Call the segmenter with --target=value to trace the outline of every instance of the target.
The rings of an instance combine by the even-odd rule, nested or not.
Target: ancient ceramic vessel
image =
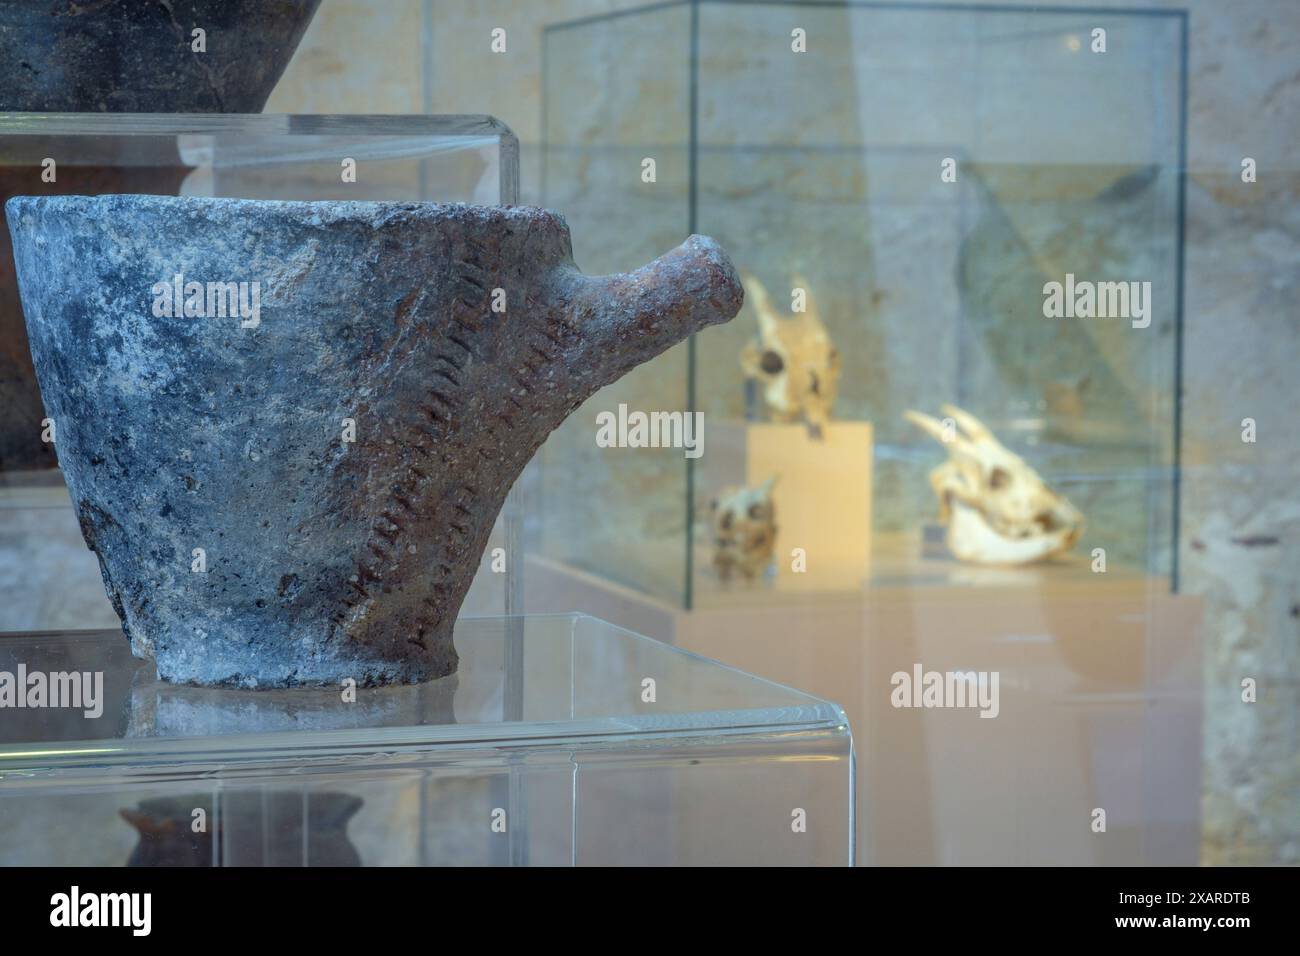
[[[321,0],[94,0],[16,0],[0,6],[0,112],[260,113],[287,65]],[[30,360],[9,254],[8,230],[0,227],[0,410],[0,471],[55,467],[54,446],[42,440],[44,414]],[[27,192],[57,193],[144,192],[174,194],[188,169],[177,155],[168,166],[140,167],[65,163],[81,143],[53,138],[35,156],[59,158],[58,180],[48,184],[30,159],[16,162],[0,143],[0,201]],[[196,51],[196,28],[203,30],[202,51]]]
[[[311,20],[321,0],[94,0],[25,0],[0,4],[0,72],[6,77],[1,99],[7,111],[54,112],[260,112]]]
[[[506,492],[544,438],[589,395],[700,328],[734,317],[742,301],[741,285],[725,254],[708,238],[694,237],[636,273],[592,278],[576,271],[565,221],[546,210],[423,203],[292,202],[135,196],[11,198],[7,209],[33,357],[73,502],[136,656],[153,656],[162,679],[203,685],[272,686],[420,681],[456,670],[451,628]]]

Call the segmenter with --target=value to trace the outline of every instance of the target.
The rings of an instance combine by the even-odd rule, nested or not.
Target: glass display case
[[[694,231],[719,238],[745,278],[744,311],[594,396],[543,448],[527,525],[530,609],[573,603],[650,634],[843,703],[871,770],[860,789],[859,863],[1195,863],[1200,809],[1201,601],[1178,592],[1179,395],[1182,332],[1186,15],[1173,11],[931,4],[697,1],[648,6],[551,26],[544,34],[544,198],[572,222],[582,267],[614,272]],[[592,437],[599,412],[702,412],[703,453],[674,448],[602,448]],[[998,677],[1002,704],[989,714],[900,703],[893,691],[928,674]],[[1108,811],[1108,831],[1089,831],[1089,813]]]
[[[705,864],[844,865],[852,861],[854,761],[852,738],[842,710],[831,704],[582,615],[462,619],[455,632],[462,665],[453,677],[408,687],[269,691],[214,690],[159,683],[116,632],[40,633],[0,637],[0,669],[72,675],[83,694],[72,706],[11,710],[0,728],[0,863],[11,865],[678,865]]]
[[[930,473],[949,456],[903,413],[916,409],[954,427],[945,405],[966,410],[1083,516],[1074,543],[1031,575],[1088,576],[1099,548],[1109,573],[1176,582],[1179,342],[1181,293],[1184,18],[1175,12],[848,3],[703,2],[654,5],[550,27],[545,34],[544,198],[574,224],[579,264],[594,271],[616,271],[694,231],[718,237],[749,279],[743,314],[610,387],[570,420],[546,448],[533,537],[540,556],[686,608],[799,594],[856,591],[866,583],[970,578],[944,545]],[[714,505],[728,490],[769,480],[776,515],[774,556],[753,580],[729,582],[719,563]],[[698,458],[670,449],[609,450],[591,441],[594,414],[621,406],[649,411],[688,409],[704,413],[705,451]],[[806,569],[791,568],[795,547],[806,555]],[[753,355],[787,368],[755,368]],[[1059,282],[1060,309],[1047,291]]]

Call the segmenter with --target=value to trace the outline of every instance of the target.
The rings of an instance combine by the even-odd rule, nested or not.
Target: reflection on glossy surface
[[[127,866],[209,867],[222,865],[261,866],[290,865],[333,866],[359,866],[362,859],[348,838],[347,823],[362,807],[363,799],[343,793],[282,790],[226,791],[219,800],[202,793],[143,800],[136,807],[119,811],[121,817],[135,828],[140,838],[128,861]],[[237,859],[223,861],[223,856],[233,852]]]

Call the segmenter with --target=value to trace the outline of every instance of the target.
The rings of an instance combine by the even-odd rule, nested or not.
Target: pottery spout
[[[631,368],[655,356],[695,332],[734,317],[743,302],[743,289],[732,264],[717,243],[708,237],[693,235],[678,247],[641,268],[626,274],[592,277],[582,275],[576,268],[560,270],[556,278],[559,293],[584,328],[584,358],[602,376],[612,381]]]
[[[576,271],[564,219],[540,209],[410,203],[286,202],[141,196],[12,198],[7,208],[32,353],[47,410],[58,425],[59,457],[82,528],[136,655],[152,657],[165,681],[255,687],[411,682],[443,676],[457,669],[451,631],[508,490],[547,435],[596,390],[701,328],[731,318],[741,307],[741,283],[714,242],[697,236],[649,265],[626,275],[589,278]],[[211,310],[172,289],[258,288],[257,316]]]

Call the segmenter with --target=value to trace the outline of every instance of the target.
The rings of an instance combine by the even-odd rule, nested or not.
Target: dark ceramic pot
[[[0,9],[0,112],[128,112],[133,113],[260,112],[296,49],[321,0],[5,0]],[[55,467],[55,446],[42,440],[43,409],[31,363],[11,262],[7,229],[0,223],[0,418],[0,472]],[[61,161],[56,183],[43,183],[40,166],[14,165],[0,153],[0,205],[12,195],[39,190],[50,193],[174,193],[187,171],[177,156],[172,165],[153,168],[73,165]],[[204,30],[204,53],[195,52],[193,29]],[[56,143],[44,155],[62,157]]]
[[[213,112],[260,113],[311,20],[321,0],[11,0],[0,5],[0,74],[6,78],[0,93],[0,112],[133,112],[160,113]],[[201,30],[202,51],[197,51],[194,30]]]
[[[636,273],[592,278],[576,271],[564,220],[545,210],[422,203],[296,202],[107,196],[10,199],[8,213],[29,337],[46,407],[56,422],[60,459],[87,543],[98,555],[108,593],[138,656],[152,656],[164,681],[227,686],[417,682],[455,671],[452,627],[506,493],[546,436],[594,392],[693,333],[737,314],[743,295],[731,263],[712,240],[696,236]]]

